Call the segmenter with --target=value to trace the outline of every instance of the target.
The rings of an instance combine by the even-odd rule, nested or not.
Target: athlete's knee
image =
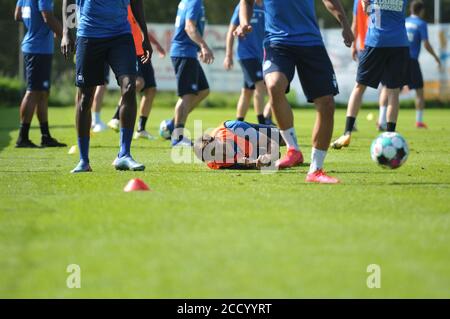
[[[78,105],[79,108],[81,112],[89,112],[91,108],[95,90],[94,88],[84,88],[80,89],[80,99]]]
[[[285,95],[286,89],[286,84],[278,77],[267,77],[266,84],[269,95],[274,96],[276,96]]]
[[[197,95],[200,100],[204,100],[205,98],[209,96],[210,90],[208,89],[204,89],[206,90],[202,90],[198,92],[198,95]]]
[[[136,81],[135,77],[129,76],[123,76],[120,80],[121,91],[124,98],[134,98],[136,93]]]
[[[333,118],[335,110],[335,104],[334,97],[331,95],[327,96],[326,96],[315,99],[314,102],[316,106],[317,111],[323,116],[331,118]]]
[[[155,96],[157,91],[156,87],[152,87],[148,88],[144,90],[144,94],[146,97],[147,98],[151,98]]]

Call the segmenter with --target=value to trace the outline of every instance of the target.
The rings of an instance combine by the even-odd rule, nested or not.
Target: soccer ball
[[[173,129],[173,125],[171,120],[164,120],[160,123],[159,132],[159,133],[161,137],[167,140],[171,138],[172,133]]]
[[[374,161],[380,165],[385,168],[395,169],[398,168],[405,163],[408,157],[409,153],[409,149],[406,141],[400,134],[393,132],[385,132],[380,135],[372,142],[371,149],[371,156]]]

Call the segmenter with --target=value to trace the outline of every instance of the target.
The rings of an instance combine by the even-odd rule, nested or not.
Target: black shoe
[[[68,145],[66,144],[58,142],[55,138],[54,138],[47,136],[42,136],[41,142],[41,146],[44,147],[65,147]]]
[[[17,148],[39,148],[39,146],[38,146],[31,141],[32,140],[26,139],[27,140],[22,139],[18,139],[15,146]]]

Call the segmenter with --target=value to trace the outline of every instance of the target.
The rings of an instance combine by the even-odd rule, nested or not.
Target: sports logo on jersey
[[[267,70],[272,66],[272,62],[270,60],[266,60],[263,65],[263,70],[265,71]]]
[[[191,88],[193,89],[191,90],[198,91],[198,85],[196,84],[192,84]]]
[[[79,74],[77,77],[77,81],[80,83],[83,83],[84,82],[84,78],[83,75]]]
[[[49,88],[49,84],[50,86],[49,81],[44,81],[42,85],[43,85],[44,88]]]
[[[27,6],[23,7],[22,8],[22,17],[23,19],[27,19],[31,18],[31,7]]]
[[[260,77],[264,76],[263,75],[261,71],[257,71],[256,73],[256,77],[260,78]]]

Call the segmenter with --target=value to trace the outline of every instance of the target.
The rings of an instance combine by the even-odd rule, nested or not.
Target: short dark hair
[[[413,14],[420,14],[425,8],[425,6],[422,0],[415,0],[411,2],[411,10]]]

